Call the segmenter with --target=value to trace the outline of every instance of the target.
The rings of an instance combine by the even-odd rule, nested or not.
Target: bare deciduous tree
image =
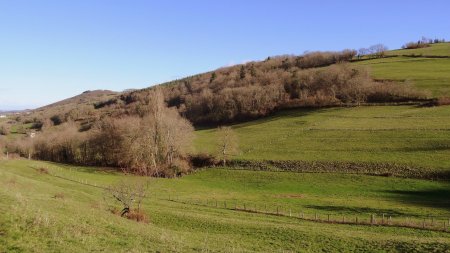
[[[117,202],[121,204],[122,208],[120,212],[121,216],[128,216],[131,212],[135,212],[139,213],[141,210],[141,206],[143,201],[146,196],[148,187],[148,181],[144,180],[139,180],[123,179],[117,183],[106,188],[107,197],[111,197]]]
[[[238,140],[236,135],[232,129],[231,127],[229,127],[223,126],[218,128],[217,132],[218,138],[218,155],[222,161],[224,167],[226,165],[227,159],[228,161],[231,156],[238,154]]]

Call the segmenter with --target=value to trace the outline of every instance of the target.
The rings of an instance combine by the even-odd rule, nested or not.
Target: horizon
[[[398,49],[406,42],[418,40],[423,36],[431,38],[449,39],[450,21],[446,13],[450,6],[447,1],[433,1],[425,6],[419,3],[381,1],[373,3],[322,1],[318,3],[299,3],[295,1],[284,1],[280,4],[263,1],[212,3],[206,1],[150,3],[143,1],[135,1],[131,4],[117,1],[81,1],[66,3],[55,1],[17,1],[0,3],[0,32],[4,35],[0,43],[0,70],[0,111],[33,109],[77,95],[84,91],[100,89],[118,91],[129,89],[138,89],[231,65],[252,61],[262,60],[269,56],[289,54],[301,54],[306,51],[334,51],[348,48],[357,49],[379,43],[387,45],[389,49]],[[379,20],[377,8],[383,8],[383,19]]]

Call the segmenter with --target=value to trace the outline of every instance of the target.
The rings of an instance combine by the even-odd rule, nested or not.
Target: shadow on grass
[[[450,184],[446,184],[448,185],[448,189],[443,189],[421,190],[416,191],[410,190],[395,190],[383,191],[383,192],[391,194],[394,199],[401,202],[406,203],[427,207],[438,208],[443,209],[450,212]]]
[[[420,146],[416,146],[404,147],[399,149],[395,149],[398,151],[409,152],[418,152],[439,151],[446,151],[450,150],[450,141],[448,140],[434,140],[432,141],[425,141],[421,143],[420,142]]]
[[[377,214],[379,215],[384,214],[388,216],[416,216],[414,215],[408,214],[397,210],[389,209],[374,208],[362,207],[358,207],[336,206],[327,206],[311,205],[307,205],[304,207],[317,210],[343,214],[360,215],[364,215]]]
[[[98,174],[122,174],[122,170],[120,168],[106,167],[85,166],[63,164],[54,162],[46,162],[65,169],[71,169],[80,172]]]
[[[336,107],[325,107],[321,108],[305,108],[283,109],[273,113],[267,116],[256,118],[251,118],[238,120],[234,123],[224,124],[230,126],[235,129],[266,123],[274,121],[281,119],[287,119],[292,118],[303,117],[315,113],[319,113],[319,112],[331,109],[336,109]],[[195,126],[195,130],[208,130],[217,128],[217,126],[222,124],[214,124],[216,125],[201,125]]]

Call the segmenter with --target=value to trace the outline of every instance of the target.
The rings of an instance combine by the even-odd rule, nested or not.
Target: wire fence
[[[323,223],[338,224],[363,225],[378,226],[402,227],[437,231],[450,232],[450,219],[440,219],[432,217],[421,219],[413,217],[399,216],[395,216],[383,214],[363,214],[357,215],[329,213],[317,213],[305,212],[298,209],[297,210],[281,205],[271,205],[234,200],[200,199],[190,198],[182,199],[169,196],[166,200],[177,203],[201,206],[217,208],[243,212],[267,215],[286,217],[303,220]]]
[[[167,197],[159,199],[175,203],[200,206],[228,210],[258,214],[293,218],[293,219],[332,224],[340,224],[378,226],[401,227],[437,231],[450,233],[450,218],[446,219],[431,217],[423,218],[402,216],[398,215],[394,216],[381,213],[379,214],[361,214],[357,215],[329,213],[306,212],[300,209],[295,209],[281,205],[271,205],[252,202],[248,201],[210,199],[186,198],[175,195],[168,195]],[[45,173],[54,177],[101,189],[107,189],[107,186],[81,178],[75,175],[67,175],[67,169],[62,169],[58,167],[47,167]],[[42,170],[42,167],[33,166],[29,166],[38,171]],[[70,174],[71,169],[68,169]]]

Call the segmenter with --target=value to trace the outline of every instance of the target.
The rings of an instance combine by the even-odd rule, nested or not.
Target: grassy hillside
[[[430,47],[421,48],[413,49],[406,49],[392,50],[387,52],[386,55],[390,56],[394,55],[399,56],[405,55],[426,56],[450,56],[450,43],[446,42],[448,43],[443,43],[431,44]]]
[[[387,58],[360,61],[355,64],[369,67],[372,72],[372,76],[377,79],[385,79],[398,81],[402,82],[407,80],[420,89],[432,92],[432,96],[450,96],[450,64],[450,58],[432,58],[435,57],[450,57],[450,43],[439,43],[437,44],[431,44],[430,47],[414,49],[408,49],[394,50],[386,52],[386,56],[396,56]]]
[[[450,96],[450,58],[428,58],[422,57],[418,58],[404,57],[394,57],[392,58],[388,58],[369,60],[358,62],[357,65],[369,66],[372,72],[372,77],[379,79],[388,79],[403,82],[408,81],[418,88],[432,92],[432,96]],[[450,42],[447,47],[450,51]]]
[[[411,164],[431,169],[439,169],[450,170],[450,106],[424,108],[413,106],[367,106],[363,107],[339,108],[308,110],[293,110],[281,112],[270,117],[246,123],[232,125],[238,136],[241,153],[235,158],[242,159],[294,160],[351,161],[390,162]],[[198,152],[213,152],[215,147],[216,129],[197,130],[196,148]]]
[[[117,180],[120,175],[87,168],[69,170],[66,166],[24,161],[2,161],[0,165],[0,212],[0,251],[15,252],[43,252],[54,251],[73,252],[102,250],[140,252],[145,251],[178,252],[210,251],[219,252],[251,252],[255,251],[274,252],[299,251],[312,252],[335,251],[342,252],[359,251],[394,252],[417,251],[429,251],[444,252],[450,250],[450,234],[410,228],[330,224],[305,221],[294,218],[250,213],[205,206],[180,203],[166,200],[168,195],[182,199],[190,198],[199,199],[236,200],[260,205],[267,204],[273,209],[275,205],[299,207],[307,214],[314,212],[324,215],[360,215],[361,219],[369,213],[384,212],[395,217],[407,214],[421,218],[429,216],[443,217],[449,215],[448,196],[448,184],[427,181],[350,175],[311,174],[235,171],[219,169],[204,171],[178,179],[155,179],[151,181],[150,197],[145,202],[144,209],[150,216],[150,222],[146,224],[124,219],[107,211],[103,198],[103,190],[37,172],[32,167],[49,167],[49,171],[71,178],[86,180],[91,184],[106,185]]]

